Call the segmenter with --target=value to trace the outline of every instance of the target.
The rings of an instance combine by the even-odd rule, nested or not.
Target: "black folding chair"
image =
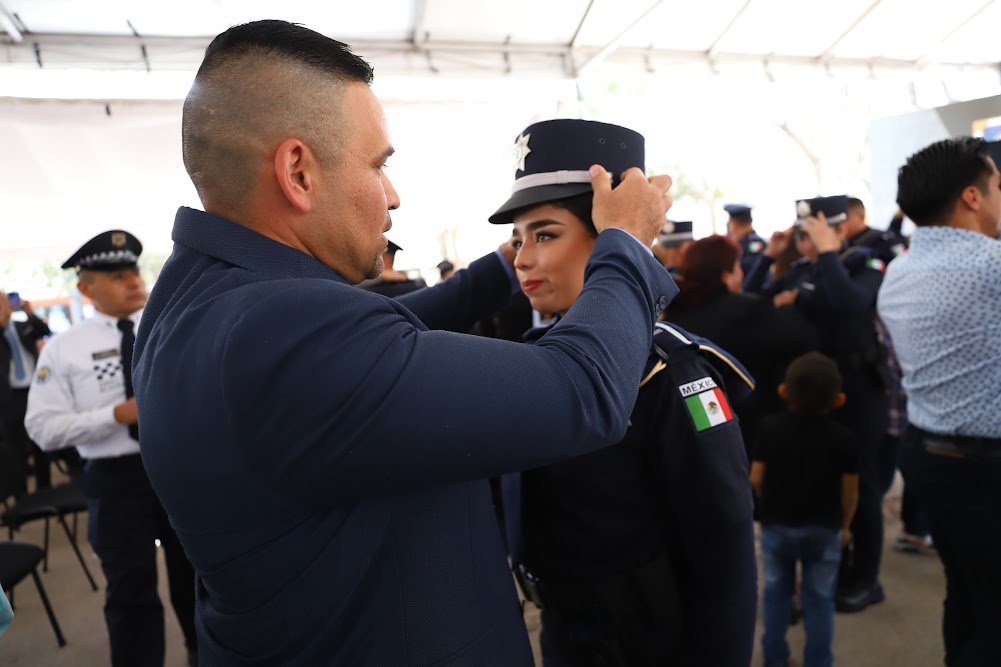
[[[26,524],[40,519],[44,521],[43,571],[48,571],[49,529],[49,519],[54,518],[60,523],[93,590],[97,591],[98,587],[87,566],[77,542],[77,514],[87,511],[87,499],[80,487],[73,481],[51,487],[39,489],[30,493],[25,493],[27,475],[24,467],[6,443],[0,441],[0,507],[0,526],[7,526],[9,539],[13,539],[15,531]],[[66,515],[71,515],[73,520],[72,530],[66,520]]]
[[[8,593],[9,600],[14,608],[13,588],[30,574],[34,580],[35,585],[56,637],[59,647],[65,646],[66,642],[59,625],[37,570],[37,566],[44,558],[44,550],[37,546],[13,541],[11,542],[0,542],[0,582]]]

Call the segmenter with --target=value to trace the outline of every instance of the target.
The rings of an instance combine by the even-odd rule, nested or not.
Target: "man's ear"
[[[840,408],[844,406],[846,402],[846,394],[843,392],[839,392],[832,403],[832,408],[835,409]]]
[[[308,213],[311,209],[315,193],[314,172],[318,164],[309,148],[298,139],[287,139],[278,146],[274,159],[274,169],[278,183],[285,197],[292,206],[302,213]]]
[[[83,280],[79,280],[77,284],[77,289],[85,298],[92,299],[92,285],[88,282]]]
[[[784,401],[788,400],[788,391],[785,383],[781,383],[777,389],[778,396]]]
[[[960,199],[967,208],[974,211],[979,210],[981,201],[984,195],[979,188],[974,185],[965,187],[960,196]]]

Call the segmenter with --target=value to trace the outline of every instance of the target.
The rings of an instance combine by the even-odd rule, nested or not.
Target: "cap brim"
[[[590,182],[586,183],[574,183],[554,184],[528,188],[516,192],[487,220],[493,224],[507,224],[512,223],[516,213],[520,210],[528,207],[562,199],[593,191]]]

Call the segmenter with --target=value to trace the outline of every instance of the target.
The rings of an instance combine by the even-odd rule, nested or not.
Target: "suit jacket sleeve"
[[[509,277],[496,253],[492,253],[475,261],[466,269],[458,271],[449,279],[429,288],[415,291],[397,298],[403,304],[420,319],[429,329],[465,332],[472,328],[477,321],[492,314],[504,306],[511,298],[511,285]]]
[[[626,430],[650,344],[655,317],[677,290],[669,276],[646,249],[625,234],[600,234],[585,272],[585,287],[574,306],[555,328],[534,346],[439,331],[428,331],[400,304],[344,285],[330,284],[338,307],[330,307],[332,295],[317,289],[262,298],[234,321],[222,353],[224,410],[245,447],[246,462],[267,483],[286,494],[325,504],[368,498],[421,487],[478,478],[535,467],[619,441]],[[291,330],[285,323],[302,319],[302,299],[317,298],[316,317]]]
[[[23,346],[37,360],[38,358],[38,341],[47,336],[51,335],[51,331],[46,323],[36,316],[30,316],[28,321],[14,323],[17,330]]]

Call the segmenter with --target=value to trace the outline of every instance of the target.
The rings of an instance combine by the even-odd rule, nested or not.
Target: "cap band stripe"
[[[512,186],[512,194],[524,189],[547,185],[577,183],[589,183],[591,179],[588,171],[581,171],[561,170],[552,172],[539,173],[527,175],[517,179]]]
[[[662,234],[658,236],[658,241],[663,242],[687,240],[693,240],[693,232],[676,232],[678,233],[666,234]]]

